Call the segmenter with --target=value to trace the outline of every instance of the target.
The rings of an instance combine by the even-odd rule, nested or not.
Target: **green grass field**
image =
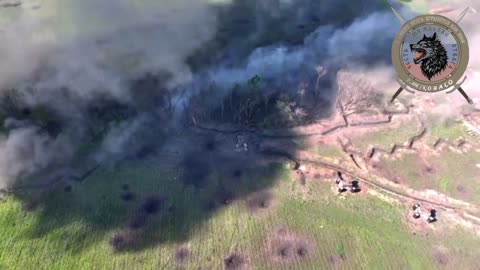
[[[316,146],[318,147],[313,147],[312,151],[316,154],[321,157],[327,158],[331,158],[333,159],[341,157],[345,155],[341,149],[330,146]]]
[[[459,230],[433,232],[427,237],[413,234],[402,221],[407,210],[402,206],[394,205],[369,195],[338,197],[329,183],[309,182],[305,186],[292,179],[292,174],[282,166],[276,165],[269,168],[260,168],[243,175],[236,189],[240,196],[228,205],[207,211],[202,208],[202,203],[217,190],[216,185],[222,182],[220,174],[209,175],[212,186],[200,193],[195,187],[184,185],[175,174],[161,171],[150,166],[112,170],[100,170],[82,183],[73,183],[71,192],[65,192],[63,186],[36,198],[37,208],[20,196],[9,196],[0,206],[0,269],[200,269],[224,269],[224,259],[233,253],[241,254],[253,269],[438,269],[444,261],[434,259],[435,246],[446,247],[448,261],[462,267],[457,269],[471,269],[480,251],[480,238],[471,237]],[[144,197],[152,194],[168,194],[169,200],[165,207],[175,205],[175,214],[171,215],[163,210],[147,219],[146,226],[133,235],[134,239],[125,250],[114,252],[110,243],[113,233],[129,232],[128,223]],[[274,260],[276,250],[268,247],[269,240],[278,228],[287,228],[310,243],[306,248],[306,255],[282,262]],[[261,190],[268,189],[273,197],[272,208],[254,212],[247,207],[245,190]],[[175,249],[186,246],[191,252],[190,258],[180,265],[175,258]],[[120,200],[121,188],[125,183],[136,195],[136,199],[130,202]]]
[[[480,164],[480,153],[473,151],[466,153],[459,153],[446,149],[441,152],[440,156],[433,155],[426,158],[428,164],[423,160],[419,158],[417,154],[405,154],[400,158],[393,160],[386,158],[381,158],[384,164],[384,169],[387,174],[396,176],[404,183],[410,187],[419,190],[428,188],[436,190],[458,199],[468,201],[475,203],[480,203],[480,183],[478,177],[480,170],[476,164]],[[433,168],[431,172],[427,172],[427,167]]]
[[[201,161],[210,159],[207,149],[193,157],[199,160],[190,167],[187,163],[166,169],[165,160],[147,159],[112,168],[103,167],[81,182],[70,181],[46,190],[17,191],[0,202],[0,270],[49,270],[92,269],[96,270],[175,269],[209,270],[234,269],[284,270],[297,269],[380,269],[477,269],[480,250],[480,237],[442,221],[441,215],[439,222],[419,231],[412,229],[408,221],[411,211],[407,206],[387,201],[368,193],[337,195],[333,184],[309,178],[304,185],[286,165],[278,163],[246,169],[241,172],[233,171],[228,160],[218,156],[210,162],[214,164],[206,170]],[[338,25],[340,32],[361,14],[366,14],[369,8],[363,1],[353,1],[347,5],[327,4],[333,8],[328,15],[321,0],[313,3],[307,8],[318,12],[319,16],[300,19],[308,10],[286,9],[277,11],[254,1],[208,0],[216,8],[235,7],[219,15],[217,34],[191,54],[187,61],[192,71],[203,70],[211,64],[218,65],[219,58],[230,54],[230,46],[238,59],[245,59],[257,47],[285,43],[294,47],[304,43],[305,36],[321,25]],[[439,157],[431,157],[434,173],[426,176],[416,155],[404,155],[401,159],[386,162],[392,173],[405,180],[404,184],[416,189],[433,188],[454,197],[480,204],[479,168],[473,167],[480,162],[480,153],[461,154],[445,152]],[[0,25],[5,26],[25,14],[32,14],[33,21],[43,18],[52,23],[52,34],[72,40],[111,35],[116,39],[116,29],[110,29],[109,16],[103,16],[101,6],[93,12],[79,8],[75,1],[49,0],[36,11],[0,11]],[[372,146],[388,149],[395,144],[403,144],[420,131],[413,121],[392,129],[369,133],[352,139],[354,146],[365,152]],[[292,148],[311,152],[326,162],[346,156],[337,145],[311,145],[299,138]],[[456,123],[447,123],[429,127],[431,143],[439,136],[450,140],[466,134],[464,128]],[[126,5],[140,17],[144,14],[161,17],[167,16],[156,9],[158,1],[128,1]],[[100,135],[79,149],[79,161],[99,146],[103,132],[96,132]],[[138,62],[127,59],[116,64],[132,71]],[[172,18],[195,15],[172,9]],[[184,140],[195,145],[200,139],[192,135]],[[391,7],[384,1],[377,1],[385,10]],[[342,159],[338,166],[352,167],[351,160],[347,165]],[[36,120],[41,123],[45,116],[40,111]],[[243,267],[233,268],[231,258]],[[7,131],[1,124],[0,136]],[[204,167],[200,171],[192,167]]]
[[[455,121],[447,119],[447,120],[431,116],[427,122],[428,133],[426,137],[426,140],[428,144],[432,145],[440,138],[451,141],[461,138],[468,139],[469,137],[467,130],[464,126],[460,121]]]
[[[415,122],[404,122],[397,128],[378,131],[367,133],[363,135],[356,137],[352,138],[352,142],[355,147],[361,151],[365,152],[373,146],[379,148],[390,150],[395,143],[401,145],[408,142],[410,138],[416,135],[420,132]]]

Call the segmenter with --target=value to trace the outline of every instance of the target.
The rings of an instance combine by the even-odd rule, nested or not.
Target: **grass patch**
[[[344,154],[341,150],[341,149],[333,147],[327,146],[321,146],[315,148],[315,153],[320,156],[322,157],[326,157],[335,158],[343,156]]]
[[[148,269],[160,268],[175,269],[180,262],[186,269],[222,269],[231,254],[242,254],[255,269],[324,269],[334,268],[355,269],[435,269],[437,265],[430,255],[430,248],[435,245],[443,245],[454,251],[459,265],[466,269],[471,269],[480,251],[472,247],[480,245],[480,240],[470,236],[465,245],[471,248],[465,253],[459,253],[467,234],[443,232],[441,237],[434,234],[428,239],[417,239],[406,229],[402,220],[404,209],[370,196],[347,196],[344,200],[332,192],[330,183],[307,183],[306,187],[290,180],[290,171],[277,164],[270,168],[263,168],[243,174],[234,181],[241,181],[251,178],[260,183],[271,177],[271,168],[278,170],[275,175],[278,179],[269,190],[276,200],[276,207],[263,215],[253,215],[241,201],[235,201],[213,213],[187,233],[180,225],[204,211],[195,198],[198,192],[191,186],[181,185],[170,175],[152,168],[125,168],[115,171],[100,170],[85,182],[72,184],[72,189],[68,194],[62,189],[49,193],[44,204],[32,212],[24,212],[22,200],[10,196],[0,207],[0,265],[6,269]],[[308,250],[308,256],[296,256],[300,261],[281,263],[272,262],[265,248],[265,241],[274,229],[283,226],[314,243]],[[125,231],[133,216],[152,193],[157,194],[169,194],[168,202],[176,206],[173,211],[184,211],[189,207],[188,216],[178,213],[173,216],[164,215],[163,207],[153,214],[149,214],[145,226],[134,233],[143,233],[147,240]],[[129,202],[122,201],[120,195],[126,189],[136,194],[136,200]],[[178,253],[188,241],[188,260]],[[126,248],[121,245],[133,240],[135,248]],[[148,239],[154,239],[149,245],[144,244]],[[112,250],[113,243],[120,251]],[[204,197],[211,197],[206,190]],[[174,236],[185,234],[184,238]],[[303,192],[308,187],[308,194]],[[121,224],[126,226],[111,226]]]
[[[340,257],[344,257],[345,255],[345,248],[343,244],[344,243],[340,243],[337,247],[336,249],[337,253]]]
[[[433,171],[427,172],[427,164],[415,154],[403,154],[400,158],[393,160],[383,158],[381,162],[383,165],[382,172],[388,179],[395,180],[399,180],[409,186],[417,190],[426,189],[434,189],[457,199],[469,201],[475,203],[480,203],[480,183],[478,179],[478,175],[480,170],[475,164],[480,164],[480,153],[473,151],[466,153],[457,153],[445,148],[442,152],[440,156],[435,156],[425,157]]]
[[[330,192],[328,184],[319,184],[313,191],[311,200],[302,203],[297,197],[286,201],[279,210],[280,224],[285,224],[293,230],[304,233],[315,240],[317,247],[316,254],[309,260],[296,265],[296,269],[309,269],[332,268],[331,255],[335,263],[346,269],[411,269],[414,264],[422,265],[425,270],[431,268],[432,262],[427,258],[418,257],[416,250],[420,247],[413,240],[412,235],[405,229],[401,220],[401,215],[396,207],[372,197],[367,198],[353,197],[342,199]],[[320,189],[326,189],[329,193],[325,193]],[[287,266],[280,269],[289,269]]]
[[[446,194],[451,193],[451,184],[448,178],[444,177],[439,177],[438,180],[440,191],[441,191]]]
[[[426,123],[428,123],[427,142],[431,145],[435,143],[437,139],[442,138],[448,140],[453,140],[457,139],[461,137],[465,138],[469,138],[467,130],[461,121],[447,120],[438,119],[431,116]]]
[[[372,146],[379,147],[385,149],[390,149],[395,144],[403,144],[409,141],[409,139],[419,133],[418,127],[417,127],[415,122],[403,122],[399,128],[383,130],[375,132],[370,133],[356,137],[352,138],[352,142],[354,146],[362,151],[366,151]]]
[[[442,191],[449,195],[462,200],[470,201],[476,203],[480,203],[480,181],[478,177],[480,170],[476,165],[480,163],[480,153],[473,151],[466,153],[457,153],[449,150],[445,150],[440,158],[437,159],[438,165],[441,169],[438,173],[438,183]]]

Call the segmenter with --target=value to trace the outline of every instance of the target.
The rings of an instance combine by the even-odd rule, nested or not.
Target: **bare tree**
[[[315,68],[317,74],[317,78],[314,90],[314,93],[317,97],[319,94],[319,87],[320,79],[325,76],[328,72],[328,70],[324,67],[320,65],[317,65]]]
[[[337,75],[337,79],[338,93],[336,101],[336,105],[347,125],[348,125],[347,117],[351,115],[365,112],[375,102],[377,94],[376,94],[375,90],[368,80],[367,80],[360,75],[346,71],[339,71]]]

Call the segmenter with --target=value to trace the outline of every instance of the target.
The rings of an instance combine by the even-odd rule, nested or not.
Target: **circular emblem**
[[[397,34],[392,47],[392,60],[399,77],[406,85],[415,90],[426,92],[436,92],[448,89],[456,84],[462,77],[468,65],[469,55],[468,43],[465,35],[461,28],[453,21],[441,15],[421,15],[405,23]]]

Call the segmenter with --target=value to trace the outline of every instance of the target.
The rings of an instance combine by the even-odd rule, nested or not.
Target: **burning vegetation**
[[[232,90],[215,104],[208,106],[204,106],[205,103],[209,103],[218,94],[214,91],[207,91],[192,97],[188,107],[185,112],[187,119],[195,119],[195,121],[225,123],[231,124],[244,127],[269,128],[284,128],[297,126],[307,124],[312,122],[316,119],[329,115],[329,101],[322,97],[315,94],[311,88],[309,93],[302,84],[297,92],[280,88],[276,90],[267,81],[253,85],[250,83],[243,85],[238,84],[234,86]],[[255,79],[257,77],[252,77],[250,81]]]

